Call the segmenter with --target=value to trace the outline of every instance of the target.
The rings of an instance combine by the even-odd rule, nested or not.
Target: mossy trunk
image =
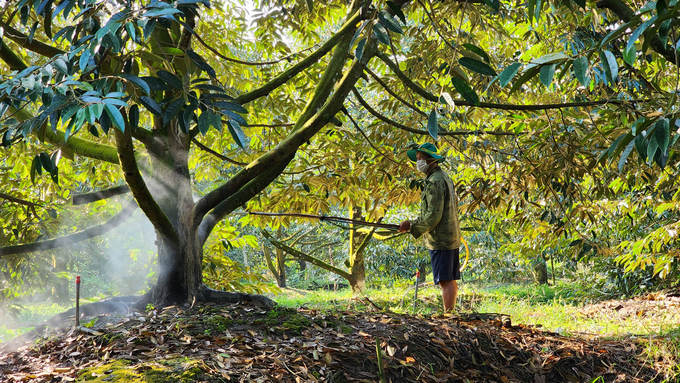
[[[202,265],[203,258],[202,247],[197,237],[196,229],[193,225],[193,210],[194,206],[188,162],[188,139],[179,135],[166,136],[164,144],[167,149],[163,158],[151,156],[151,169],[145,176],[145,181],[154,198],[171,222],[178,235],[179,245],[175,244],[158,234],[156,243],[158,247],[158,279],[152,290],[152,300],[155,304],[160,305],[179,303],[190,301],[198,297],[203,284]]]

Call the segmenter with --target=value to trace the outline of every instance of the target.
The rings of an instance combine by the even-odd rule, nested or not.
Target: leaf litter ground
[[[67,381],[124,382],[377,382],[383,377],[386,382],[590,382],[599,377],[605,382],[639,382],[662,381],[662,376],[644,358],[633,342],[568,337],[523,325],[511,326],[507,318],[492,314],[418,316],[380,312],[335,311],[329,312],[277,307],[271,310],[243,302],[229,305],[201,304],[169,307],[150,311],[99,315],[91,321],[92,327],[85,332],[72,329],[72,323],[64,323],[59,327],[48,329],[34,343],[28,334],[7,343],[0,355],[0,382],[60,382]],[[383,368],[378,369],[378,348]]]

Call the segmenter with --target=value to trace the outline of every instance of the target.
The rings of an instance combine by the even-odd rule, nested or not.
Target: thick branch
[[[118,155],[115,147],[76,137],[70,136],[68,142],[64,142],[65,134],[57,129],[56,133],[47,127],[33,132],[41,142],[48,142],[54,145],[71,149],[76,154],[81,156],[99,160],[115,164],[119,164]],[[25,121],[33,117],[29,112],[24,109],[18,110],[14,108],[10,108],[13,112],[13,117],[20,121]]]
[[[119,161],[115,147],[76,137],[69,137],[68,142],[64,142],[65,134],[60,131],[54,132],[48,128],[43,131],[45,131],[44,137],[39,137],[39,138],[58,146],[64,146],[73,150],[74,153],[81,156],[89,158],[96,159],[118,165]]]
[[[263,190],[280,175],[294,157],[294,153],[286,159],[267,171],[254,178],[238,191],[216,206],[203,220],[198,228],[197,233],[200,244],[204,244],[217,223],[222,220],[225,216],[244,204],[258,194]]]
[[[131,191],[135,199],[144,213],[149,219],[159,233],[167,240],[175,244],[179,244],[179,239],[175,230],[170,220],[154,199],[140,173],[134,154],[134,148],[130,133],[130,127],[123,133],[119,130],[114,128],[118,153],[121,166],[124,172],[125,180]]]
[[[580,107],[591,107],[609,104],[615,104],[619,105],[629,103],[639,102],[645,100],[632,100],[628,101],[616,100],[602,100],[581,102],[546,104],[525,105],[513,104],[505,104],[481,102],[475,105],[463,100],[453,100],[457,106],[475,107],[486,109],[512,110],[521,111],[531,111]],[[434,102],[439,102],[439,97],[429,92],[414,82],[404,73],[400,69],[397,64],[392,61],[386,54],[379,52],[376,55],[385,63],[406,86],[427,100]]]
[[[4,41],[0,41],[0,59],[8,65],[11,70],[15,70],[20,71],[25,69],[29,67],[10,49],[10,48]]]
[[[3,247],[0,247],[0,256],[3,256],[48,250],[70,245],[92,238],[99,236],[113,229],[128,219],[137,207],[136,201],[132,200],[124,207],[122,211],[112,217],[104,223],[72,234],[50,240],[26,244]]]
[[[121,185],[115,187],[94,192],[75,195],[72,198],[72,205],[80,205],[87,204],[101,200],[128,193],[131,191],[128,185]]]
[[[340,75],[349,56],[349,46],[353,32],[357,27],[352,27],[345,34],[337,46],[325,72],[320,81],[311,100],[307,105],[291,134],[274,148],[257,159],[240,171],[229,180],[206,195],[197,202],[194,215],[194,226],[198,227],[206,214],[220,203],[238,191],[246,184],[262,173],[285,160],[312,137],[335,116],[340,109],[345,98],[358,79],[365,64],[369,57],[363,57],[361,64],[355,61],[340,82],[332,97],[327,100],[320,96],[331,91],[336,80]]]
[[[315,63],[337,45],[346,34],[353,33],[356,29],[356,23],[361,19],[358,11],[343,25],[340,30],[336,33],[316,51],[309,56],[267,83],[261,87],[241,95],[237,99],[242,105],[267,95],[272,91],[287,82],[295,76]]]
[[[415,129],[395,121],[379,113],[366,102],[355,88],[353,92],[359,103],[371,114],[380,120],[397,128],[416,134],[425,135],[429,135],[429,132],[424,130]],[[479,135],[486,135],[484,134],[502,136],[515,136],[518,134],[511,132],[502,132],[481,130],[467,131],[443,131],[439,130],[438,135],[445,136],[456,136]]]
[[[596,3],[598,7],[608,9],[615,13],[623,22],[629,22],[635,15],[635,11],[630,8],[627,4],[620,0],[601,0]],[[656,33],[651,37],[650,46],[655,51],[664,57],[667,61],[676,65],[680,65],[678,56],[674,51],[672,45],[667,46],[663,44]]]
[[[261,234],[266,237],[269,242],[276,247],[286,252],[296,258],[301,259],[305,261],[315,265],[321,268],[336,274],[348,280],[352,278],[351,274],[343,270],[328,264],[320,260],[284,244],[274,238],[271,234],[264,230],[260,230]]]
[[[4,28],[5,32],[4,36],[6,36],[13,41],[22,47],[36,53],[49,58],[67,53],[60,49],[35,39],[29,42],[29,40],[27,36],[21,32],[2,22],[0,25]]]

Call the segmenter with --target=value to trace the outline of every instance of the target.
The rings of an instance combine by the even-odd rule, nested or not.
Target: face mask
[[[418,161],[417,159],[416,166],[417,170],[423,173],[426,173],[428,170],[429,166],[426,160],[424,159],[419,159]]]

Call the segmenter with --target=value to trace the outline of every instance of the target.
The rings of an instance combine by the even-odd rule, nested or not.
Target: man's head
[[[437,154],[437,150],[436,146],[430,143],[425,143],[407,151],[407,154],[410,160],[416,162],[416,167],[420,172],[427,173],[437,166],[438,162],[444,161],[444,157]]]
[[[443,162],[445,158],[442,156],[437,154],[437,149],[435,145],[431,143],[425,143],[407,151],[407,155],[410,160],[414,162],[421,158],[420,156],[425,156],[421,159],[426,159],[428,163],[432,162],[433,160],[437,162]]]

